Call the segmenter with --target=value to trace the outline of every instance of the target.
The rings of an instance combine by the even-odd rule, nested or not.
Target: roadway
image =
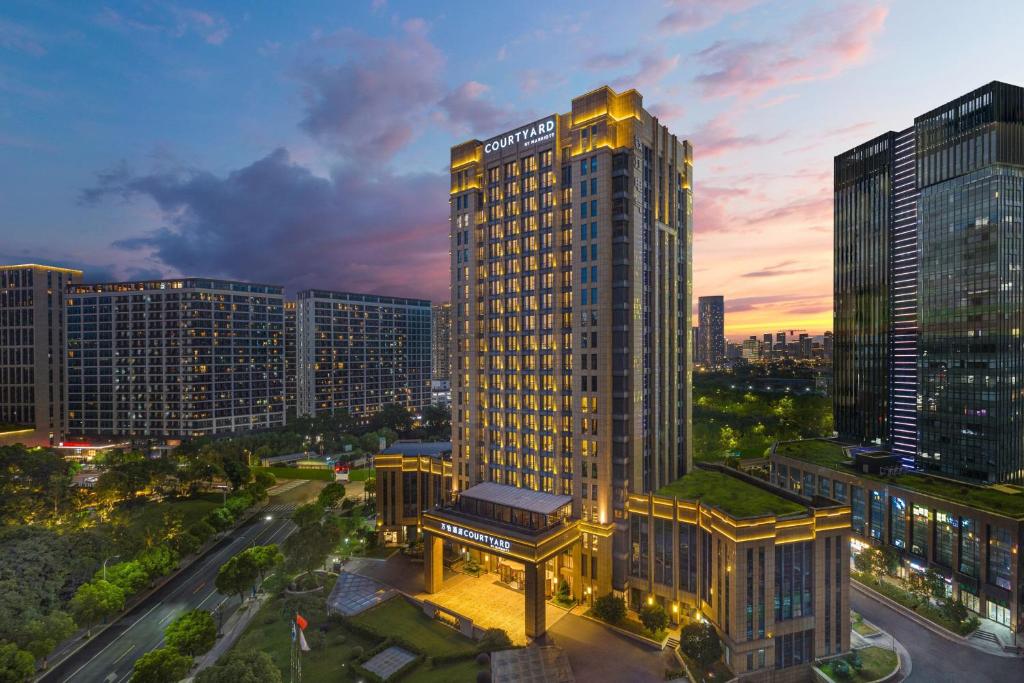
[[[232,556],[250,546],[282,543],[296,528],[289,518],[296,503],[316,493],[319,486],[298,486],[290,482],[276,489],[269,504],[249,522],[233,531],[208,552],[158,590],[129,611],[80,650],[49,670],[40,680],[50,683],[64,682],[83,683],[122,683],[130,678],[134,662],[145,653],[160,646],[163,640],[163,632],[169,622],[184,612],[199,608],[214,612],[219,608],[224,623],[239,606],[238,597],[221,595],[214,587],[215,578],[220,567]]]
[[[894,636],[909,652],[912,660],[911,673],[905,680],[915,683],[962,683],[966,681],[973,683],[995,683],[1024,680],[1024,659],[1004,657],[986,653],[970,646],[951,641],[936,634],[888,606],[851,588],[850,593],[851,607],[866,619]],[[877,645],[888,646],[884,641]]]

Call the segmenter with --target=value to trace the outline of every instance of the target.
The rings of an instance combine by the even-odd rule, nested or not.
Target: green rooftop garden
[[[808,439],[798,441],[780,442],[777,446],[775,451],[778,455],[790,457],[822,466],[833,467],[850,461],[846,454],[842,445],[838,443],[822,439]]]
[[[1024,518],[1024,489],[1004,485],[1004,488],[1018,490],[1020,493],[1009,493],[990,487],[978,486],[920,474],[902,474],[884,478],[872,475],[866,475],[873,479],[880,480],[921,493],[935,496],[988,511],[1016,518]]]
[[[658,490],[657,495],[672,496],[688,500],[700,500],[702,505],[717,507],[732,517],[741,518],[764,516],[769,515],[782,516],[806,511],[806,507],[734,476],[718,471],[698,469],[690,473]]]
[[[850,473],[864,478],[882,481],[920,493],[934,496],[1014,518],[1024,518],[1024,488],[1005,485],[1001,488],[1020,491],[1015,493],[990,487],[957,482],[952,480],[923,474],[909,473],[885,477],[859,472],[852,468],[842,468]],[[842,444],[821,438],[778,443],[776,453],[781,456],[789,457],[816,465],[836,469],[851,462],[846,456]]]

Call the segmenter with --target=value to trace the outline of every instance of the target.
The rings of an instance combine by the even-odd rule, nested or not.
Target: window
[[[884,493],[873,489],[871,493],[870,517],[869,521],[871,537],[877,540],[881,540],[883,535],[882,531],[884,524]]]
[[[838,480],[835,480],[833,486],[833,495],[835,499],[840,502],[845,503],[847,499],[846,490],[846,484]]]
[[[580,197],[586,197],[587,193],[588,185],[585,180],[580,182]]]
[[[928,508],[917,505],[914,505],[912,509],[912,535],[911,552],[916,555],[927,558],[928,554],[929,522],[930,514]]]
[[[953,548],[958,526],[958,521],[956,517],[946,512],[936,510],[935,517],[935,561],[947,567],[952,567],[953,559]]]
[[[588,205],[585,201],[580,206],[580,212],[581,218],[588,218]]]
[[[813,567],[814,563],[813,550],[813,542],[798,542],[775,546],[775,618],[777,622],[813,614]]]
[[[978,566],[980,550],[980,539],[977,524],[974,520],[967,518],[960,518],[960,564],[959,571],[967,576],[978,577]]]
[[[598,204],[597,200],[590,200],[590,213],[591,217],[596,217],[598,214],[598,210],[597,206]],[[586,214],[584,212],[583,217],[586,217]]]
[[[597,194],[598,190],[597,189],[597,179],[595,178],[591,178],[590,183],[590,193],[593,194]]]
[[[590,239],[596,239],[597,235],[597,222],[591,222],[590,227]]]
[[[654,523],[654,539],[655,549],[654,582],[668,586],[673,586],[673,545],[672,521],[655,518]]]
[[[865,508],[864,493],[863,489],[859,487],[851,486],[851,525],[854,531],[863,536],[865,532]]]
[[[697,592],[696,526],[692,524],[680,523],[678,532],[679,540],[679,589],[691,593]]]
[[[586,159],[582,159],[580,162],[580,171],[581,175],[586,175],[588,170],[588,163]]]
[[[594,174],[597,170],[597,156],[594,156],[590,158],[590,172]]]
[[[631,524],[631,575],[645,580],[648,576],[649,541],[648,536],[648,517],[641,515],[634,515],[630,516]]]
[[[906,515],[906,504],[903,498],[892,496],[890,498],[890,527],[891,525],[889,544],[897,548],[902,549],[906,549],[906,528],[907,524]]]
[[[1008,590],[1012,590],[1012,533],[1003,527],[990,527],[988,554],[988,579],[990,583]]]

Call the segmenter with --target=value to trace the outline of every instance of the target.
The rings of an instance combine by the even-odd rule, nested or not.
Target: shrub
[[[598,598],[594,603],[593,612],[599,618],[609,623],[614,624],[621,622],[626,617],[626,607],[624,599],[611,594],[607,594]]]
[[[194,609],[181,615],[169,624],[165,631],[165,640],[168,646],[185,655],[196,656],[209,651],[215,643],[217,630],[213,617],[209,612],[199,609]]]
[[[363,656],[364,652],[364,647],[356,645],[358,646],[353,647],[351,656],[353,660],[358,660]]]
[[[512,643],[508,634],[505,630],[498,628],[490,628],[485,630],[484,634],[478,643],[478,649],[482,652],[492,652],[492,651],[511,647]]]
[[[490,665],[490,659],[489,655],[485,652],[481,652],[475,659],[476,663],[481,667]]]
[[[860,671],[863,667],[863,663],[859,653],[857,650],[853,650],[846,659],[846,661],[850,666],[853,670]]]
[[[200,520],[194,524],[189,528],[188,532],[199,540],[200,544],[204,543],[212,536],[216,533],[216,529],[206,520]]]
[[[850,665],[845,661],[841,659],[837,659],[832,661],[832,669],[835,675],[840,678],[849,678],[851,673]]]
[[[668,614],[660,604],[656,603],[651,605],[646,605],[642,607],[639,613],[639,617],[641,622],[647,630],[654,634],[664,630],[668,626],[669,620]]]
[[[718,660],[722,654],[721,642],[713,627],[705,623],[691,623],[682,628],[680,638],[680,647],[681,651],[704,667]]]
[[[569,584],[567,580],[563,578],[559,583],[557,594],[557,599],[563,603],[568,603],[572,602],[572,597]]]

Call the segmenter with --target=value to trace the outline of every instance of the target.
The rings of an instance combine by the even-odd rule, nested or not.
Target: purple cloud
[[[674,9],[662,18],[658,23],[659,30],[665,33],[673,34],[698,31],[716,24],[729,15],[740,13],[758,4],[761,0],[716,0],[712,2],[705,0],[675,0],[671,4]]]
[[[161,211],[164,224],[155,230],[114,242],[115,248],[146,253],[157,262],[182,273],[235,278],[283,285],[292,290],[308,286],[446,298],[448,290],[447,176],[440,174],[395,175],[384,172],[370,175],[344,166],[328,177],[320,177],[290,159],[287,150],[279,149],[253,163],[222,176],[195,169],[180,169],[137,175],[122,167],[97,179],[97,185],[84,191],[81,199],[88,205],[114,195],[129,200],[148,197]]]

